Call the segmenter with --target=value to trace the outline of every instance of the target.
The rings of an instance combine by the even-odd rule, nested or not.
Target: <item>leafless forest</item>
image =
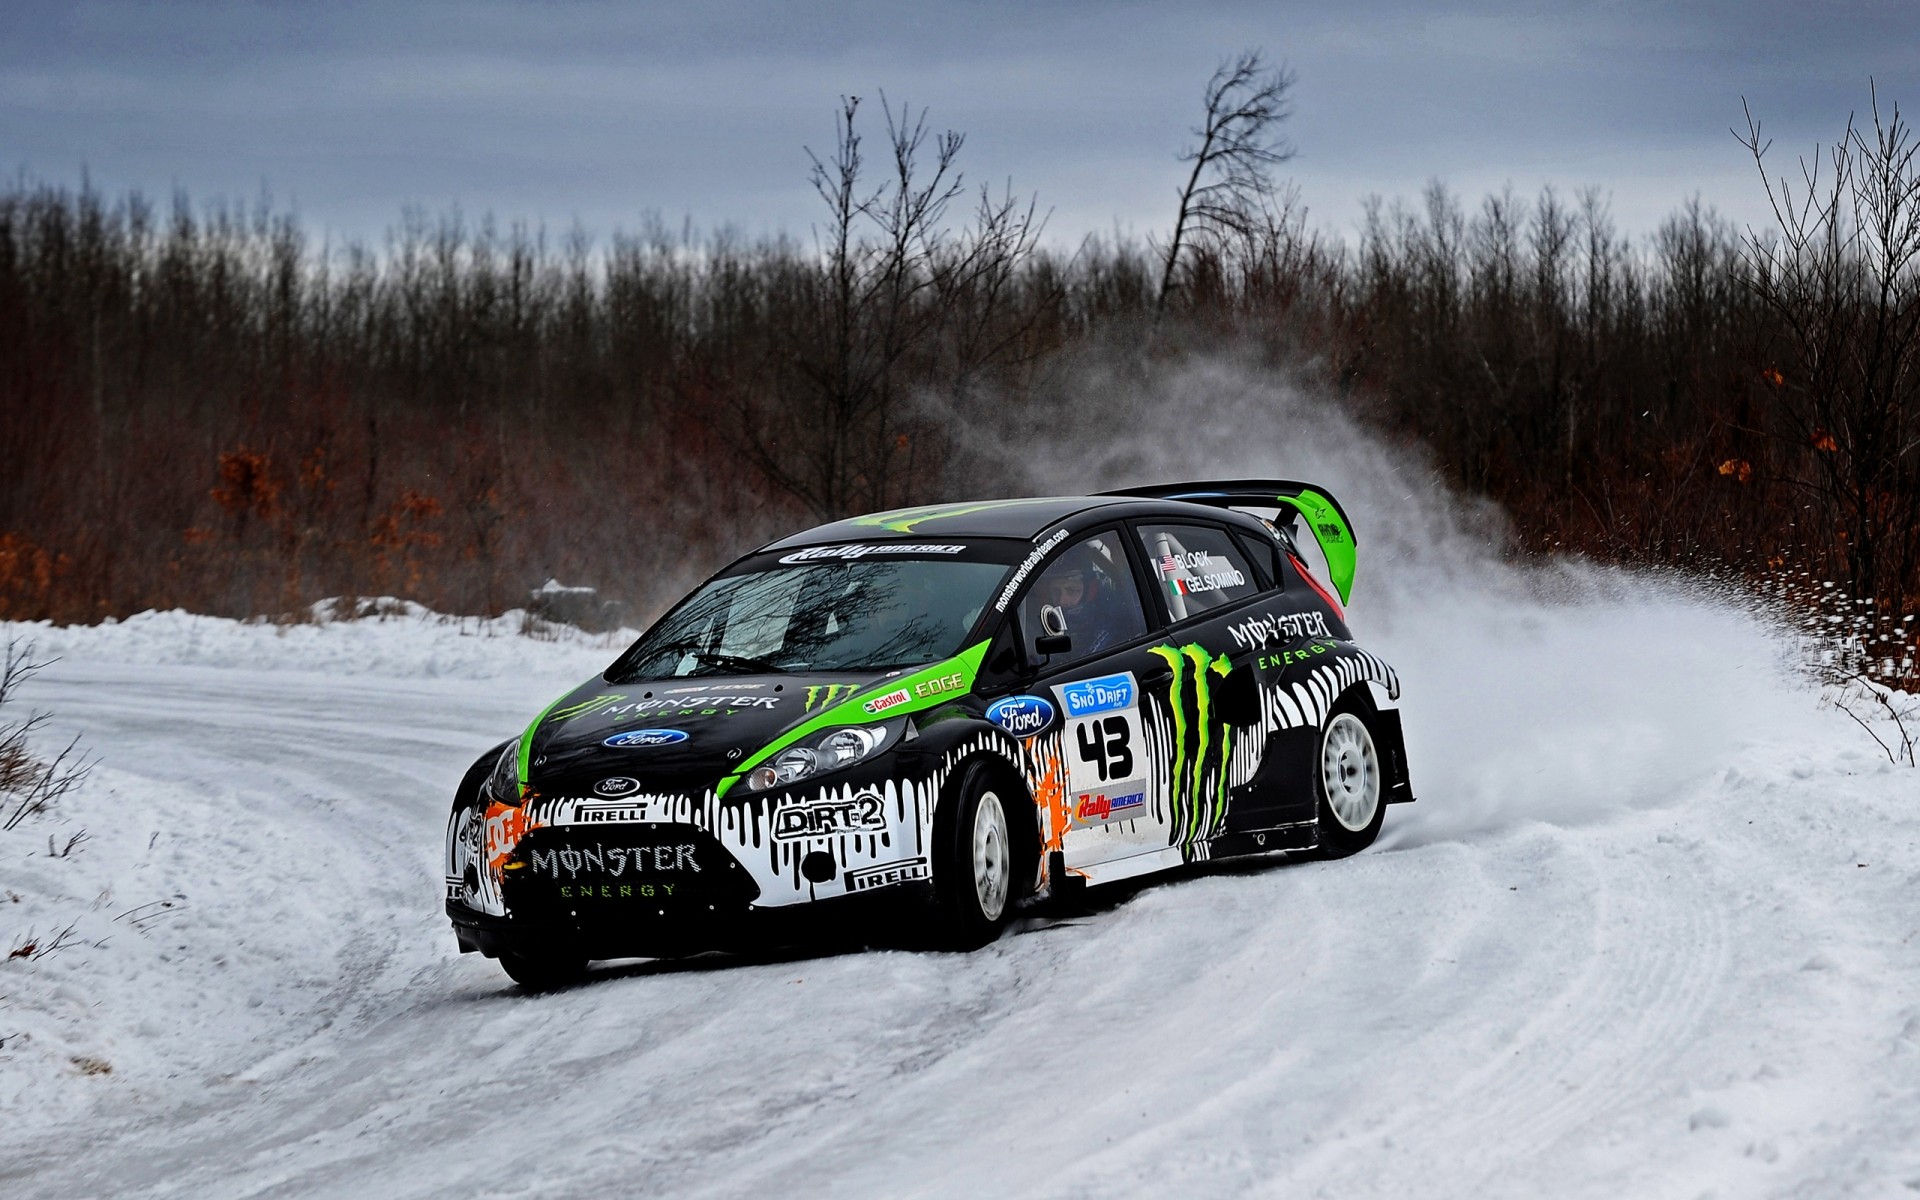
[[[955,451],[958,430],[989,430],[1013,408],[1057,403],[1075,357],[1094,351],[1140,362],[1225,348],[1308,376],[1388,436],[1424,444],[1452,480],[1505,506],[1527,550],[1572,550],[1609,561],[1706,567],[1774,586],[1833,581],[1908,655],[1920,588],[1920,178],[1911,131],[1883,98],[1830,147],[1774,149],[1753,129],[1754,188],[1771,190],[1779,219],[1768,229],[1737,230],[1694,201],[1645,238],[1616,230],[1600,192],[1464,198],[1433,186],[1415,202],[1376,203],[1358,240],[1317,234],[1287,198],[1275,139],[1288,80],[1245,57],[1214,78],[1168,238],[1061,248],[1043,240],[1042,201],[961,185],[961,141],[908,112],[845,108],[834,148],[814,157],[822,221],[807,237],[764,241],[653,225],[604,241],[411,213],[383,246],[317,246],[289,215],[15,181],[0,201],[0,617],[84,622],[161,606],[235,615],[291,613],[321,597],[402,595],[452,613],[515,608],[547,577],[594,585],[642,615],[720,559],[769,534],[838,514],[1029,487],[1015,454],[998,466]]]

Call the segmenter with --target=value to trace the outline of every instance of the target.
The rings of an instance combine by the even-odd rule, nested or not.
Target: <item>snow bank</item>
[[[490,679],[564,667],[582,678],[603,667],[638,634],[634,629],[592,634],[538,620],[518,609],[494,618],[446,616],[413,603],[388,599],[362,602],[375,615],[349,620],[331,619],[332,601],[316,603],[309,621],[299,623],[245,622],[179,611],[151,611],[93,626],[56,626],[46,622],[0,622],[0,639],[35,643],[39,659],[56,657],[147,665],[180,665],[310,671],[395,678]]]

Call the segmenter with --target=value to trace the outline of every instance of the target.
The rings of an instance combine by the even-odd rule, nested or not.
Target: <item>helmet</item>
[[[1101,556],[1092,546],[1082,544],[1071,549],[1046,570],[1036,590],[1043,603],[1056,605],[1068,610],[1077,609],[1095,601],[1099,597],[1106,572]]]

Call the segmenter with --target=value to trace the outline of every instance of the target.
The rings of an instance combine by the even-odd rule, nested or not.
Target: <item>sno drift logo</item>
[[[644,729],[624,732],[605,739],[602,745],[615,748],[647,748],[675,744],[687,740],[689,735],[684,731],[672,729]]]
[[[1122,673],[1060,686],[1056,689],[1064,704],[1068,715],[1076,718],[1087,714],[1131,708],[1135,705],[1136,687],[1132,673]]]

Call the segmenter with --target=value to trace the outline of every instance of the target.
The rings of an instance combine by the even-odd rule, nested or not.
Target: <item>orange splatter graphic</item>
[[[484,850],[487,866],[497,880],[506,862],[523,838],[542,825],[530,821],[525,809],[494,803],[488,808],[485,819],[485,835]]]
[[[1044,761],[1044,771],[1034,793],[1036,803],[1047,816],[1046,843],[1045,848],[1048,853],[1062,849],[1062,838],[1071,823],[1059,756],[1050,753]]]

